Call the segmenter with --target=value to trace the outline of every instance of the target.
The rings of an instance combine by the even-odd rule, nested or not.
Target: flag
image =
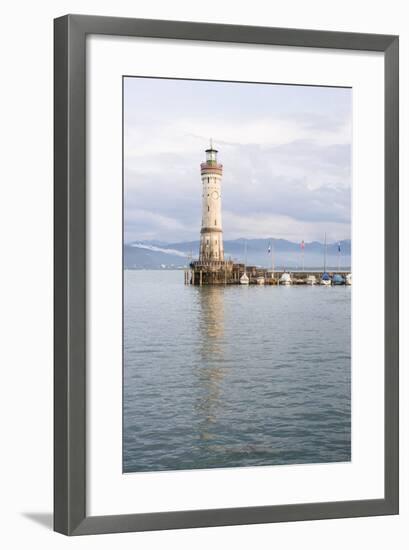
[[[304,250],[305,246],[304,240],[302,240],[301,245],[300,245],[302,250]]]
[[[340,254],[341,250],[341,244],[339,241],[338,246],[338,251]]]

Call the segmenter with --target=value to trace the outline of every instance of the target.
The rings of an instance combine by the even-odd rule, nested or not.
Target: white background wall
[[[405,1],[347,0],[332,2],[325,0],[257,0],[249,1],[207,0],[201,3],[190,0],[153,0],[145,3],[128,0],[85,0],[32,2],[15,0],[2,7],[0,112],[1,142],[0,180],[1,184],[0,215],[1,230],[0,305],[1,332],[0,361],[3,377],[0,387],[1,451],[0,456],[0,540],[4,548],[105,548],[115,545],[124,548],[225,548],[269,547],[314,549],[385,548],[407,549],[409,542],[409,387],[408,290],[405,284],[401,290],[401,517],[357,519],[165,532],[87,537],[70,539],[51,532],[52,488],[52,133],[52,19],[67,13],[76,13],[306,28],[346,31],[400,34],[401,57],[401,273],[406,275],[409,267],[409,216],[405,217],[409,196],[407,187],[409,138],[408,98],[409,94],[409,27]]]

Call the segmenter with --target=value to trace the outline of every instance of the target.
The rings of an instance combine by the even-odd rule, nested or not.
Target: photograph
[[[124,76],[123,85],[123,473],[347,462],[351,460],[351,202],[352,88]]]

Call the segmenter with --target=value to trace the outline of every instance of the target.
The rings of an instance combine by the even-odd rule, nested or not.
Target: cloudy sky
[[[199,239],[201,218],[201,190],[200,167],[211,136],[219,154],[219,160],[224,166],[222,185],[222,218],[225,239],[266,237],[283,238],[294,241],[323,240],[324,231],[332,241],[350,238],[351,204],[352,89],[318,87],[175,80],[130,77],[124,79],[124,188],[125,242],[137,240],[153,240],[173,242]]]

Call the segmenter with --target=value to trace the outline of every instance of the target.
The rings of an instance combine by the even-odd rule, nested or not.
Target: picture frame
[[[76,535],[278,522],[397,514],[399,510],[399,294],[399,239],[398,235],[399,175],[399,45],[398,36],[186,22],[134,19],[78,15],[67,15],[54,20],[54,297],[54,530],[67,535]],[[89,516],[86,509],[87,495],[87,432],[86,411],[87,319],[86,220],[87,216],[86,151],[86,39],[87,35],[104,35],[213,42],[380,52],[384,53],[385,79],[385,264],[382,269],[388,270],[388,282],[385,286],[384,431],[384,499],[378,499],[308,503],[99,516]]]

